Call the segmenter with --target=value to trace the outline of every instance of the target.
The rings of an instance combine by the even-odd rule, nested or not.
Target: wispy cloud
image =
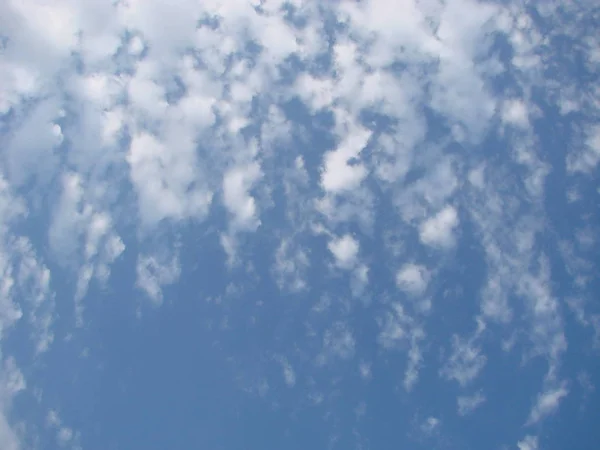
[[[469,414],[475,410],[485,402],[486,398],[481,390],[469,396],[459,396],[457,399],[457,403],[458,413],[461,417]]]
[[[530,412],[527,422],[529,424],[535,424],[547,416],[554,413],[558,408],[562,399],[568,395],[569,391],[565,382],[564,382],[552,387],[548,387],[539,394]]]

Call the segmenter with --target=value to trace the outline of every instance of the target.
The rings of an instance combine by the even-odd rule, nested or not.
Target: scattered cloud
[[[177,257],[173,255],[165,259],[156,255],[139,255],[136,268],[137,277],[136,286],[145,293],[154,304],[158,304],[162,303],[163,298],[162,287],[173,284],[178,280],[181,273],[180,263]]]
[[[405,263],[399,270],[396,276],[396,285],[402,290],[411,295],[421,295],[426,289],[430,279],[430,273],[427,268],[422,265],[411,263]]]
[[[535,424],[537,423],[547,416],[552,414],[558,410],[561,400],[568,395],[569,391],[565,382],[563,382],[556,386],[547,388],[539,394],[530,412],[527,422],[529,424]]]
[[[477,335],[469,339],[462,338],[457,335],[453,335],[452,340],[452,351],[449,357],[446,361],[440,372],[441,375],[449,380],[453,380],[457,382],[462,386],[466,386],[478,376],[487,363],[487,357],[482,351],[481,347],[476,344]]]
[[[338,238],[334,238],[328,243],[328,247],[334,258],[337,266],[343,269],[350,269],[355,266],[358,258],[359,248],[359,242],[354,237],[349,234],[345,234]]]
[[[457,399],[457,403],[458,413],[461,417],[467,415],[471,413],[483,404],[487,400],[481,390],[469,396],[459,396]]]
[[[565,381],[586,369],[586,363],[564,357],[573,348],[600,345],[600,316],[595,305],[597,237],[597,169],[600,161],[599,92],[592,82],[600,63],[592,2],[542,2],[526,9],[518,2],[404,1],[392,10],[384,0],[322,2],[181,0],[170,6],[154,0],[118,2],[57,0],[42,4],[29,0],[0,4],[0,318],[0,448],[14,450],[25,448],[42,413],[12,408],[13,399],[51,372],[69,350],[52,351],[66,334],[73,349],[86,347],[95,317],[86,314],[86,300],[111,283],[116,264],[135,264],[133,284],[157,306],[186,272],[184,252],[159,250],[175,240],[183,247],[205,235],[218,236],[229,270],[224,280],[207,273],[198,275],[222,299],[235,288],[251,300],[212,303],[208,320],[227,324],[218,332],[236,334],[236,339],[211,336],[217,347],[234,360],[241,351],[232,342],[248,343],[261,324],[283,319],[261,344],[287,356],[279,361],[290,396],[301,390],[296,371],[318,384],[328,369],[328,384],[313,386],[314,407],[327,408],[324,421],[337,431],[350,429],[335,409],[339,396],[347,395],[350,376],[339,367],[351,360],[361,361],[353,375],[380,385],[381,361],[393,367],[401,354],[402,385],[415,396],[422,366],[428,366],[432,340],[450,338],[450,348],[433,372],[465,389],[476,379],[485,386],[485,368],[496,344],[505,350],[502,362],[520,360],[522,371],[534,370],[527,363],[539,357],[548,365],[527,422],[540,425],[571,391]],[[439,301],[449,266],[467,293],[465,309],[479,322],[475,334],[461,335],[463,312]],[[78,434],[49,413],[58,445],[78,447]],[[458,415],[464,416],[489,401],[481,391],[457,396]],[[269,380],[262,374],[252,378],[250,391],[269,398]],[[440,418],[428,417],[421,431],[441,433]],[[538,437],[528,436],[517,444],[520,450],[538,449]],[[572,330],[562,298],[589,341]],[[52,391],[34,406],[48,410],[47,399],[66,394]],[[306,335],[287,325],[289,317],[307,328]],[[291,293],[296,301],[283,304],[271,298]],[[369,342],[378,344],[377,354],[368,354]]]
[[[447,206],[432,217],[424,221],[420,226],[419,231],[419,235],[422,242],[429,246],[444,248],[448,248],[453,246],[455,242],[454,230],[459,225],[459,219],[456,209],[452,206]]]
[[[517,443],[517,446],[519,450],[538,450],[538,438],[535,436],[527,435],[525,438]]]

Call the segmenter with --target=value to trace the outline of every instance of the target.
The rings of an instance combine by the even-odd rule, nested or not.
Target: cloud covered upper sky
[[[306,0],[116,0],[7,0],[0,3],[0,449],[326,448],[387,449],[592,449],[600,437],[596,426],[600,313],[599,303],[600,205],[600,13],[592,0],[524,2],[483,0],[341,0],[333,2]]]

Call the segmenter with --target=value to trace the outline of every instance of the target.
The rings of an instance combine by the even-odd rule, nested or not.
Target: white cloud
[[[26,388],[26,383],[22,373],[16,365],[14,358],[10,357],[3,359],[0,352],[0,361],[2,364],[0,367],[0,445],[3,449],[12,450],[17,450],[21,449],[20,438],[17,431],[9,421],[12,403],[15,396],[21,392]]]
[[[479,391],[469,396],[459,396],[457,399],[457,403],[458,413],[461,417],[469,414],[482,405],[486,400],[486,398],[482,392]]]
[[[392,311],[386,313],[383,318],[378,320],[380,331],[378,337],[378,341],[385,349],[392,349],[404,345],[409,337],[409,331],[413,321],[411,317],[406,313],[404,307],[399,303],[394,303],[392,306]]]
[[[273,266],[273,270],[276,281],[280,289],[284,290],[288,290],[292,292],[299,292],[307,289],[307,284],[305,278],[305,273],[310,263],[307,252],[295,245],[291,239],[282,239],[275,255],[275,261]]]
[[[367,362],[363,361],[361,361],[359,365],[359,373],[362,379],[366,380],[370,380],[372,377],[372,371],[371,364]]]
[[[453,246],[455,242],[454,229],[459,225],[459,220],[457,212],[454,207],[449,205],[444,208],[432,217],[422,222],[419,228],[419,235],[422,242],[427,245],[435,247],[447,248]]]
[[[179,235],[183,225],[196,224],[211,214],[214,192],[227,213],[228,223],[216,232],[231,264],[248,256],[236,250],[247,242],[241,233],[259,231],[278,240],[271,274],[282,289],[305,293],[313,290],[308,275],[310,249],[303,247],[305,235],[320,227],[330,239],[324,244],[339,268],[347,270],[353,297],[368,298],[377,280],[370,241],[377,233],[402,235],[412,225],[425,246],[447,249],[455,245],[460,225],[472,222],[487,265],[479,306],[482,317],[507,333],[530,341],[511,349],[525,348],[525,359],[542,354],[550,363],[542,394],[532,410],[532,421],[540,421],[565,396],[558,381],[567,342],[559,300],[552,288],[549,259],[540,256],[537,239],[553,229],[553,211],[546,211],[546,177],[550,170],[532,124],[539,95],[570,121],[564,157],[573,192],[585,193],[578,183],[598,167],[597,92],[565,74],[562,60],[555,64],[552,46],[545,45],[557,34],[574,33],[550,1],[535,10],[558,25],[542,32],[522,6],[473,1],[402,1],[394,9],[384,0],[320,3],[314,2],[182,0],[171,6],[157,0],[117,2],[57,0],[43,5],[27,0],[0,2],[0,27],[4,36],[0,69],[0,140],[5,151],[0,157],[6,176],[0,177],[0,340],[27,322],[39,354],[51,344],[54,307],[52,261],[68,268],[76,291],[76,313],[81,324],[82,300],[93,282],[107,283],[113,264],[126,249],[119,229],[141,239],[164,232]],[[431,310],[429,279],[453,261],[437,260],[426,266],[417,264],[409,241],[400,253],[388,246],[381,257],[393,256],[397,287],[415,299],[405,305],[395,304],[378,320],[378,342],[383,348],[407,351],[406,390],[415,383],[427,344],[420,319]],[[137,285],[155,302],[161,302],[163,287],[176,282],[182,271],[178,258],[143,248],[137,258]],[[477,338],[455,338],[442,375],[466,386],[487,363]],[[363,348],[331,300],[319,356],[326,360],[348,359]],[[570,269],[580,303],[571,303],[582,325],[600,329],[600,317],[589,310],[584,270]],[[598,62],[597,39],[575,20],[583,67],[593,72]],[[46,209],[53,219],[48,228],[50,256],[15,218],[38,224]],[[508,151],[492,155],[477,149],[490,127],[500,124]],[[292,122],[286,103],[293,98],[302,100],[320,130]],[[13,450],[19,444],[4,413],[9,410],[0,394],[0,447]],[[584,16],[592,2],[563,2],[568,17]],[[491,90],[505,74],[515,82],[504,101]],[[499,30],[513,47],[501,61],[494,47]],[[398,219],[389,225],[377,215],[389,197]],[[481,400],[476,394],[456,400],[465,413]],[[524,332],[504,328],[523,310]],[[279,214],[279,188],[285,195],[285,221],[274,223]],[[537,449],[537,438],[529,437],[519,443],[520,450]],[[343,314],[356,314],[354,302],[343,299]],[[386,115],[386,126],[369,122],[374,115]],[[77,435],[64,426],[63,439],[72,442]],[[330,145],[310,141],[314,130]],[[259,145],[247,145],[248,135],[255,132]],[[209,16],[213,25],[198,27],[198,21]],[[365,236],[343,234],[357,226]],[[256,45],[257,55],[246,52],[249,41]],[[331,129],[324,129],[322,117],[332,118]],[[48,190],[58,182],[63,189],[57,194]],[[304,155],[294,154],[300,138]],[[284,370],[284,378],[289,385],[293,372]],[[12,195],[11,189],[22,193],[23,203]],[[430,130],[431,118],[442,125]],[[293,160],[293,170],[280,170]]]
[[[421,430],[428,435],[430,435],[434,433],[439,427],[441,422],[440,419],[436,418],[437,417],[430,416],[423,422],[421,426]]]
[[[156,137],[146,132],[141,132],[132,137],[127,160],[130,166],[131,179],[138,196],[138,207],[142,223],[151,227],[163,219],[172,219],[179,220],[191,218],[202,218],[207,214],[212,198],[212,193],[202,187],[198,178],[200,170],[197,166],[193,139],[184,133],[171,136],[171,142],[162,142]],[[177,152],[170,151],[168,144],[177,145]]]
[[[287,359],[283,358],[282,357],[281,362],[284,380],[287,386],[289,387],[293,387],[296,383],[296,376],[295,372],[290,364]]]
[[[529,115],[527,106],[522,99],[512,99],[511,100],[507,100],[503,106],[502,117],[503,121],[506,123],[517,126],[523,128],[529,126]]]
[[[121,239],[113,230],[113,221],[110,215],[95,205],[94,193],[84,183],[80,175],[73,173],[65,173],[62,178],[62,191],[60,201],[55,209],[48,235],[50,246],[55,256],[64,267],[71,268],[79,266],[77,270],[78,276],[75,295],[76,320],[78,327],[82,325],[83,306],[82,301],[86,295],[91,281],[95,278],[101,283],[107,282],[110,275],[110,267],[125,250],[125,246]],[[83,241],[83,246],[78,245]]]
[[[360,298],[365,296],[365,294],[368,295],[365,291],[367,286],[369,282],[369,268],[365,264],[361,264],[353,270],[351,279],[350,284],[352,295],[356,298]]]
[[[235,229],[253,231],[259,226],[260,222],[255,198],[249,192],[255,183],[261,178],[262,174],[259,164],[256,162],[252,162],[246,165],[231,168],[224,176],[223,183],[223,187],[224,203],[227,209],[232,216],[232,225]]]
[[[595,169],[600,161],[600,125],[595,125],[586,130],[587,135],[584,143],[583,148],[574,150],[567,155],[567,170],[572,173],[583,172],[581,173],[591,174]]]
[[[318,357],[316,362],[320,365],[325,364],[335,359],[347,360],[353,358],[355,351],[355,339],[351,330],[346,323],[338,321],[326,330],[323,336],[323,348],[322,352]]]
[[[538,438],[535,436],[527,435],[525,438],[517,443],[517,446],[519,450],[538,450]]]
[[[557,386],[549,387],[539,394],[534,405],[531,410],[527,422],[529,424],[535,424],[541,421],[542,419],[558,410],[561,400],[568,395],[569,392],[565,383],[563,382]]]
[[[430,277],[430,273],[426,267],[420,264],[406,263],[398,270],[396,277],[396,285],[402,290],[411,295],[420,295],[426,290]]]
[[[180,263],[177,257],[173,255],[167,258],[154,255],[138,255],[136,270],[137,276],[136,285],[145,293],[154,304],[158,304],[162,303],[163,296],[162,287],[173,284],[178,280],[181,273]]]
[[[455,380],[463,387],[467,385],[477,377],[486,364],[487,358],[482,352],[481,348],[476,345],[474,341],[477,335],[473,338],[468,340],[463,339],[456,335],[453,335],[452,342],[452,352],[439,373],[448,380]]]
[[[337,238],[333,238],[328,244],[328,248],[333,255],[337,266],[343,269],[350,269],[355,266],[358,258],[359,248],[359,243],[351,234],[346,234]]]
[[[423,356],[418,343],[425,338],[425,333],[421,328],[415,327],[410,331],[410,347],[408,353],[408,358],[407,367],[405,371],[403,383],[405,390],[408,391],[412,390],[418,379],[419,371],[423,360]]]
[[[326,192],[337,193],[352,190],[358,187],[367,174],[367,169],[363,164],[352,160],[358,157],[361,151],[365,146],[370,136],[370,132],[366,130],[352,130],[354,134],[352,134],[344,140],[336,150],[326,153],[324,163],[324,167],[321,180],[322,187]]]

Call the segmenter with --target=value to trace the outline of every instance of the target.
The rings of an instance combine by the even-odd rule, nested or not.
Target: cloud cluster
[[[308,329],[301,339],[288,337],[286,328],[268,345],[287,346],[278,361],[287,387],[306,388],[294,369],[306,362],[314,379],[345,364],[359,358],[358,378],[377,378],[378,360],[401,356],[404,392],[414,392],[422,372],[439,361],[428,343],[442,341],[441,366],[433,368],[438,382],[453,382],[463,391],[482,378],[490,357],[486,350],[498,347],[518,355],[524,371],[538,357],[546,364],[541,386],[529,408],[527,426],[542,423],[570,392],[564,355],[570,350],[563,297],[580,325],[600,333],[600,314],[593,302],[599,218],[590,205],[597,200],[597,170],[600,159],[600,90],[590,81],[600,65],[592,2],[547,2],[525,8],[518,2],[406,0],[391,8],[386,0],[320,2],[295,0],[147,1],[57,0],[51,3],[28,0],[0,4],[0,361],[0,447],[18,450],[21,441],[10,420],[12,398],[28,390],[19,366],[37,367],[57,340],[55,321],[67,335],[93,322],[84,305],[96,287],[108,286],[117,263],[130,264],[138,290],[156,307],[163,302],[167,286],[176,284],[185,273],[186,240],[208,235],[223,251],[209,263],[225,265],[227,295],[271,283],[275,297],[293,292],[302,305],[279,304],[279,297],[260,300]],[[465,335],[461,307],[450,294],[448,272],[463,289],[476,330]],[[475,414],[487,399],[482,390],[457,396],[457,415]],[[17,328],[31,338],[26,354],[13,356],[7,340]],[[77,445],[76,433],[54,416],[51,421],[63,445]],[[521,450],[538,448],[538,438],[529,435],[517,444]],[[440,430],[439,420],[431,415],[422,431]],[[261,311],[249,313],[251,323],[260,323]],[[368,344],[377,345],[376,356],[367,353]],[[572,75],[575,59],[582,77]],[[568,41],[572,52],[560,48]]]

